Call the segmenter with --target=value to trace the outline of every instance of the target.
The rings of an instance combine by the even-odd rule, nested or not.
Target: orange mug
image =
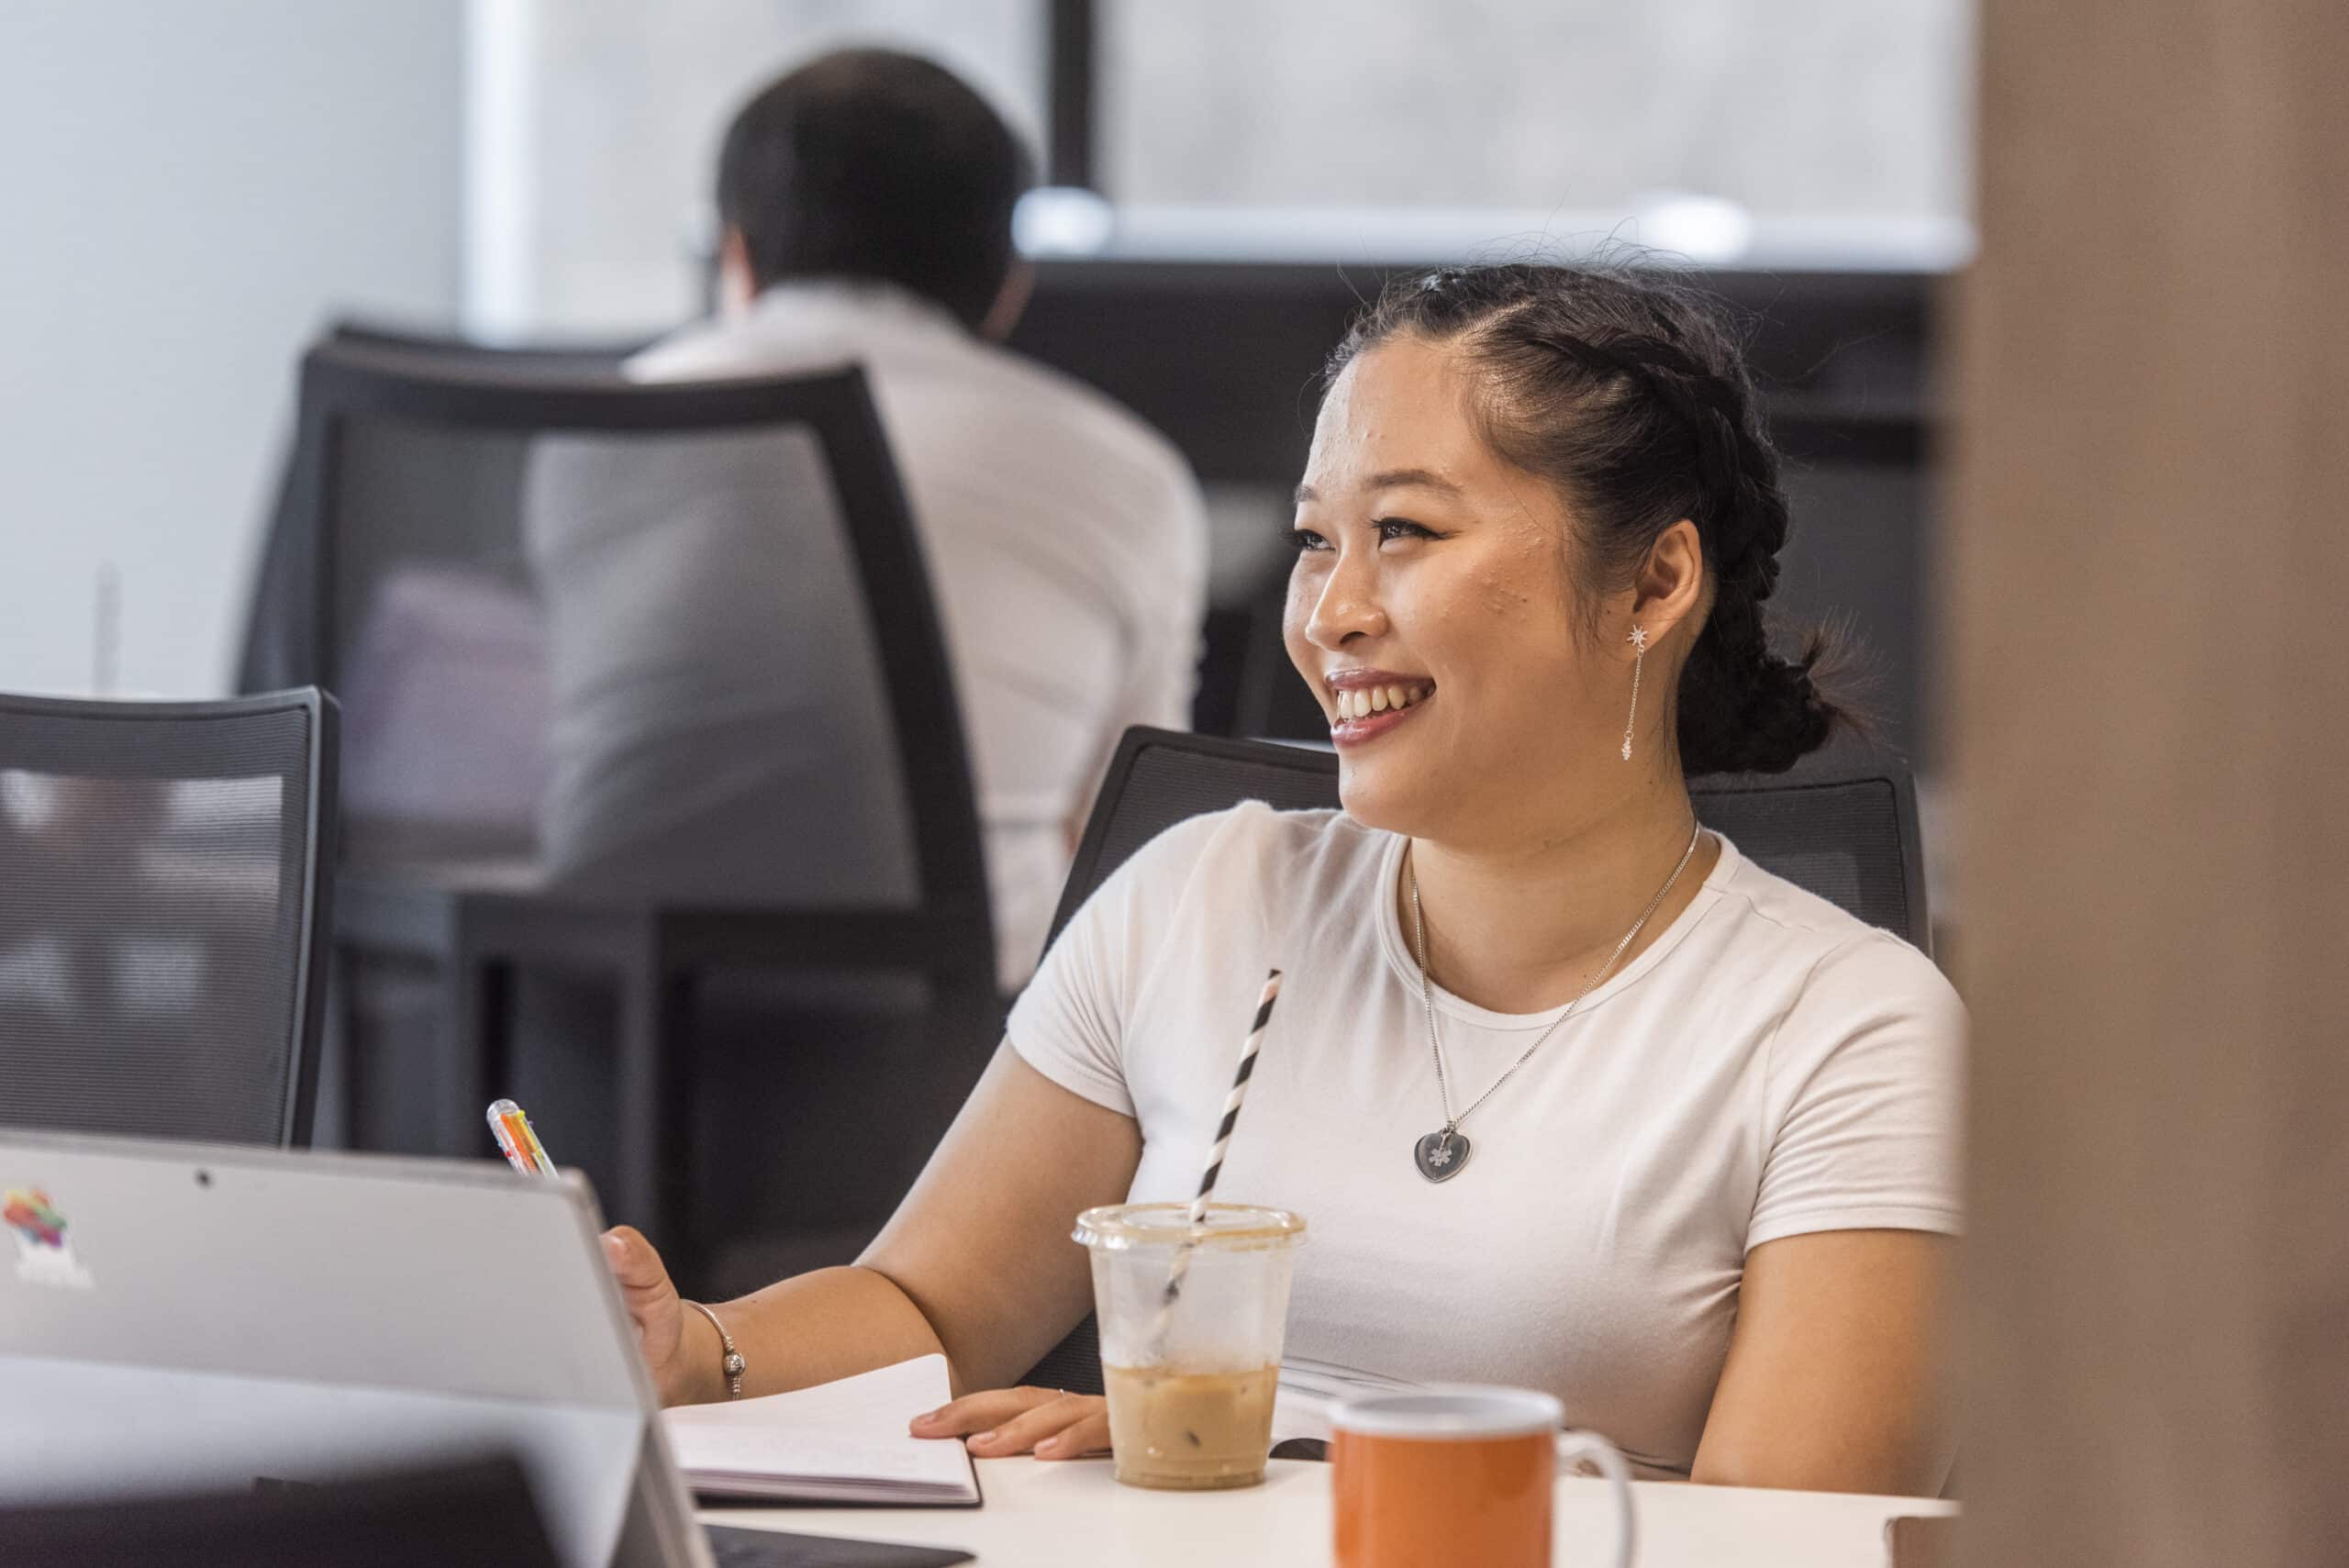
[[[1331,1413],[1336,1568],[1424,1568],[1431,1563],[1475,1564],[1478,1568],[1551,1568],[1553,1484],[1561,1464],[1587,1458],[1611,1483],[1618,1510],[1616,1568],[1630,1568],[1635,1546],[1628,1469],[1614,1447],[1591,1433],[1562,1432],[1563,1406],[1550,1395],[1513,1388],[1464,1386],[1367,1396],[1341,1403]]]

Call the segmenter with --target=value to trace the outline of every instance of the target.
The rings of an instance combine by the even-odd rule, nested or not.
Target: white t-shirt
[[[1007,1034],[1024,1060],[1074,1094],[1137,1118],[1145,1142],[1133,1199],[1186,1199],[1197,1186],[1254,999],[1270,967],[1286,976],[1218,1187],[1219,1197],[1290,1208],[1305,1217],[1284,1359],[1282,1434],[1310,1430],[1309,1402],[1367,1386],[1475,1380],[1538,1387],[1562,1398],[1571,1424],[1604,1433],[1648,1474],[1688,1473],[1727,1351],[1746,1251],[1776,1238],[1847,1228],[1958,1230],[1963,1009],[1948,983],[1916,949],[1748,862],[1727,842],[1694,903],[1636,959],[1594,991],[1515,1076],[1461,1127],[1475,1145],[1466,1168],[1439,1186],[1417,1173],[1412,1145],[1443,1123],[1415,966],[1395,911],[1403,840],[1330,811],[1284,813],[1252,803],[1174,827],[1121,866],[1064,931],[1011,1015]],[[1438,991],[1434,997],[1456,1105],[1480,1094],[1563,1010],[1511,1017]]]
[[[802,282],[766,290],[744,318],[692,328],[633,358],[626,368],[632,378],[659,381],[768,373],[858,361],[864,367],[927,552],[972,754],[1003,984],[1016,987],[1036,962],[1070,862],[1065,824],[1081,816],[1120,734],[1132,724],[1187,729],[1206,597],[1208,527],[1201,492],[1176,448],[1136,416],[1073,379],[974,336],[941,307],[882,284]]]

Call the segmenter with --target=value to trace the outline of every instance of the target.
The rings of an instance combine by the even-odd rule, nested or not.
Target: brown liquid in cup
[[[1161,1489],[1200,1490],[1241,1487],[1260,1483],[1264,1476],[1278,1368],[1270,1365],[1238,1373],[1194,1373],[1164,1368],[1126,1368],[1104,1365],[1114,1461],[1120,1482]]]

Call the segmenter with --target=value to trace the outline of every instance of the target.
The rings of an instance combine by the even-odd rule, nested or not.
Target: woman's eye
[[[1319,534],[1312,530],[1299,528],[1290,530],[1287,536],[1289,546],[1299,553],[1330,549],[1328,541]]]
[[[1431,539],[1435,537],[1433,531],[1414,522],[1398,518],[1380,518],[1372,525],[1377,531],[1382,543],[1403,539]]]

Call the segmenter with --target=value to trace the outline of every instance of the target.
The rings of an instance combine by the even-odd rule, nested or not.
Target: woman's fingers
[[[1111,1448],[1109,1425],[1105,1400],[1087,1399],[1083,1402],[1091,1407],[1081,1418],[1054,1435],[1037,1443],[1035,1452],[1039,1460],[1073,1459],[1090,1454],[1108,1452]]]
[[[1023,1387],[988,1391],[965,1396],[913,1420],[912,1434],[925,1438],[968,1437],[971,1451],[983,1457],[1000,1457],[1034,1450],[1041,1457],[1068,1458],[1109,1448],[1106,1401],[1097,1396],[1068,1395],[1057,1390]]]
[[[1005,1421],[991,1430],[973,1436],[967,1444],[974,1454],[985,1457],[998,1457],[1035,1451],[1084,1425],[1097,1411],[1102,1415],[1102,1434],[1106,1442],[1106,1402],[1098,1397],[1069,1395],[1052,1398]],[[1084,1451],[1080,1447],[1066,1450],[1069,1456]]]
[[[668,1274],[656,1249],[633,1227],[618,1226],[605,1231],[602,1240],[607,1258],[618,1283],[629,1293],[657,1292],[671,1286]]]
[[[960,1437],[989,1430],[1036,1406],[1063,1397],[1059,1391],[1031,1387],[991,1390],[966,1396],[928,1414],[915,1418],[910,1427],[914,1435],[931,1438]]]
[[[688,1371],[678,1364],[684,1336],[684,1310],[660,1255],[636,1229],[621,1225],[605,1232],[601,1240],[607,1263],[621,1289],[624,1307],[637,1329],[640,1352],[665,1405],[685,1397],[684,1380]]]

